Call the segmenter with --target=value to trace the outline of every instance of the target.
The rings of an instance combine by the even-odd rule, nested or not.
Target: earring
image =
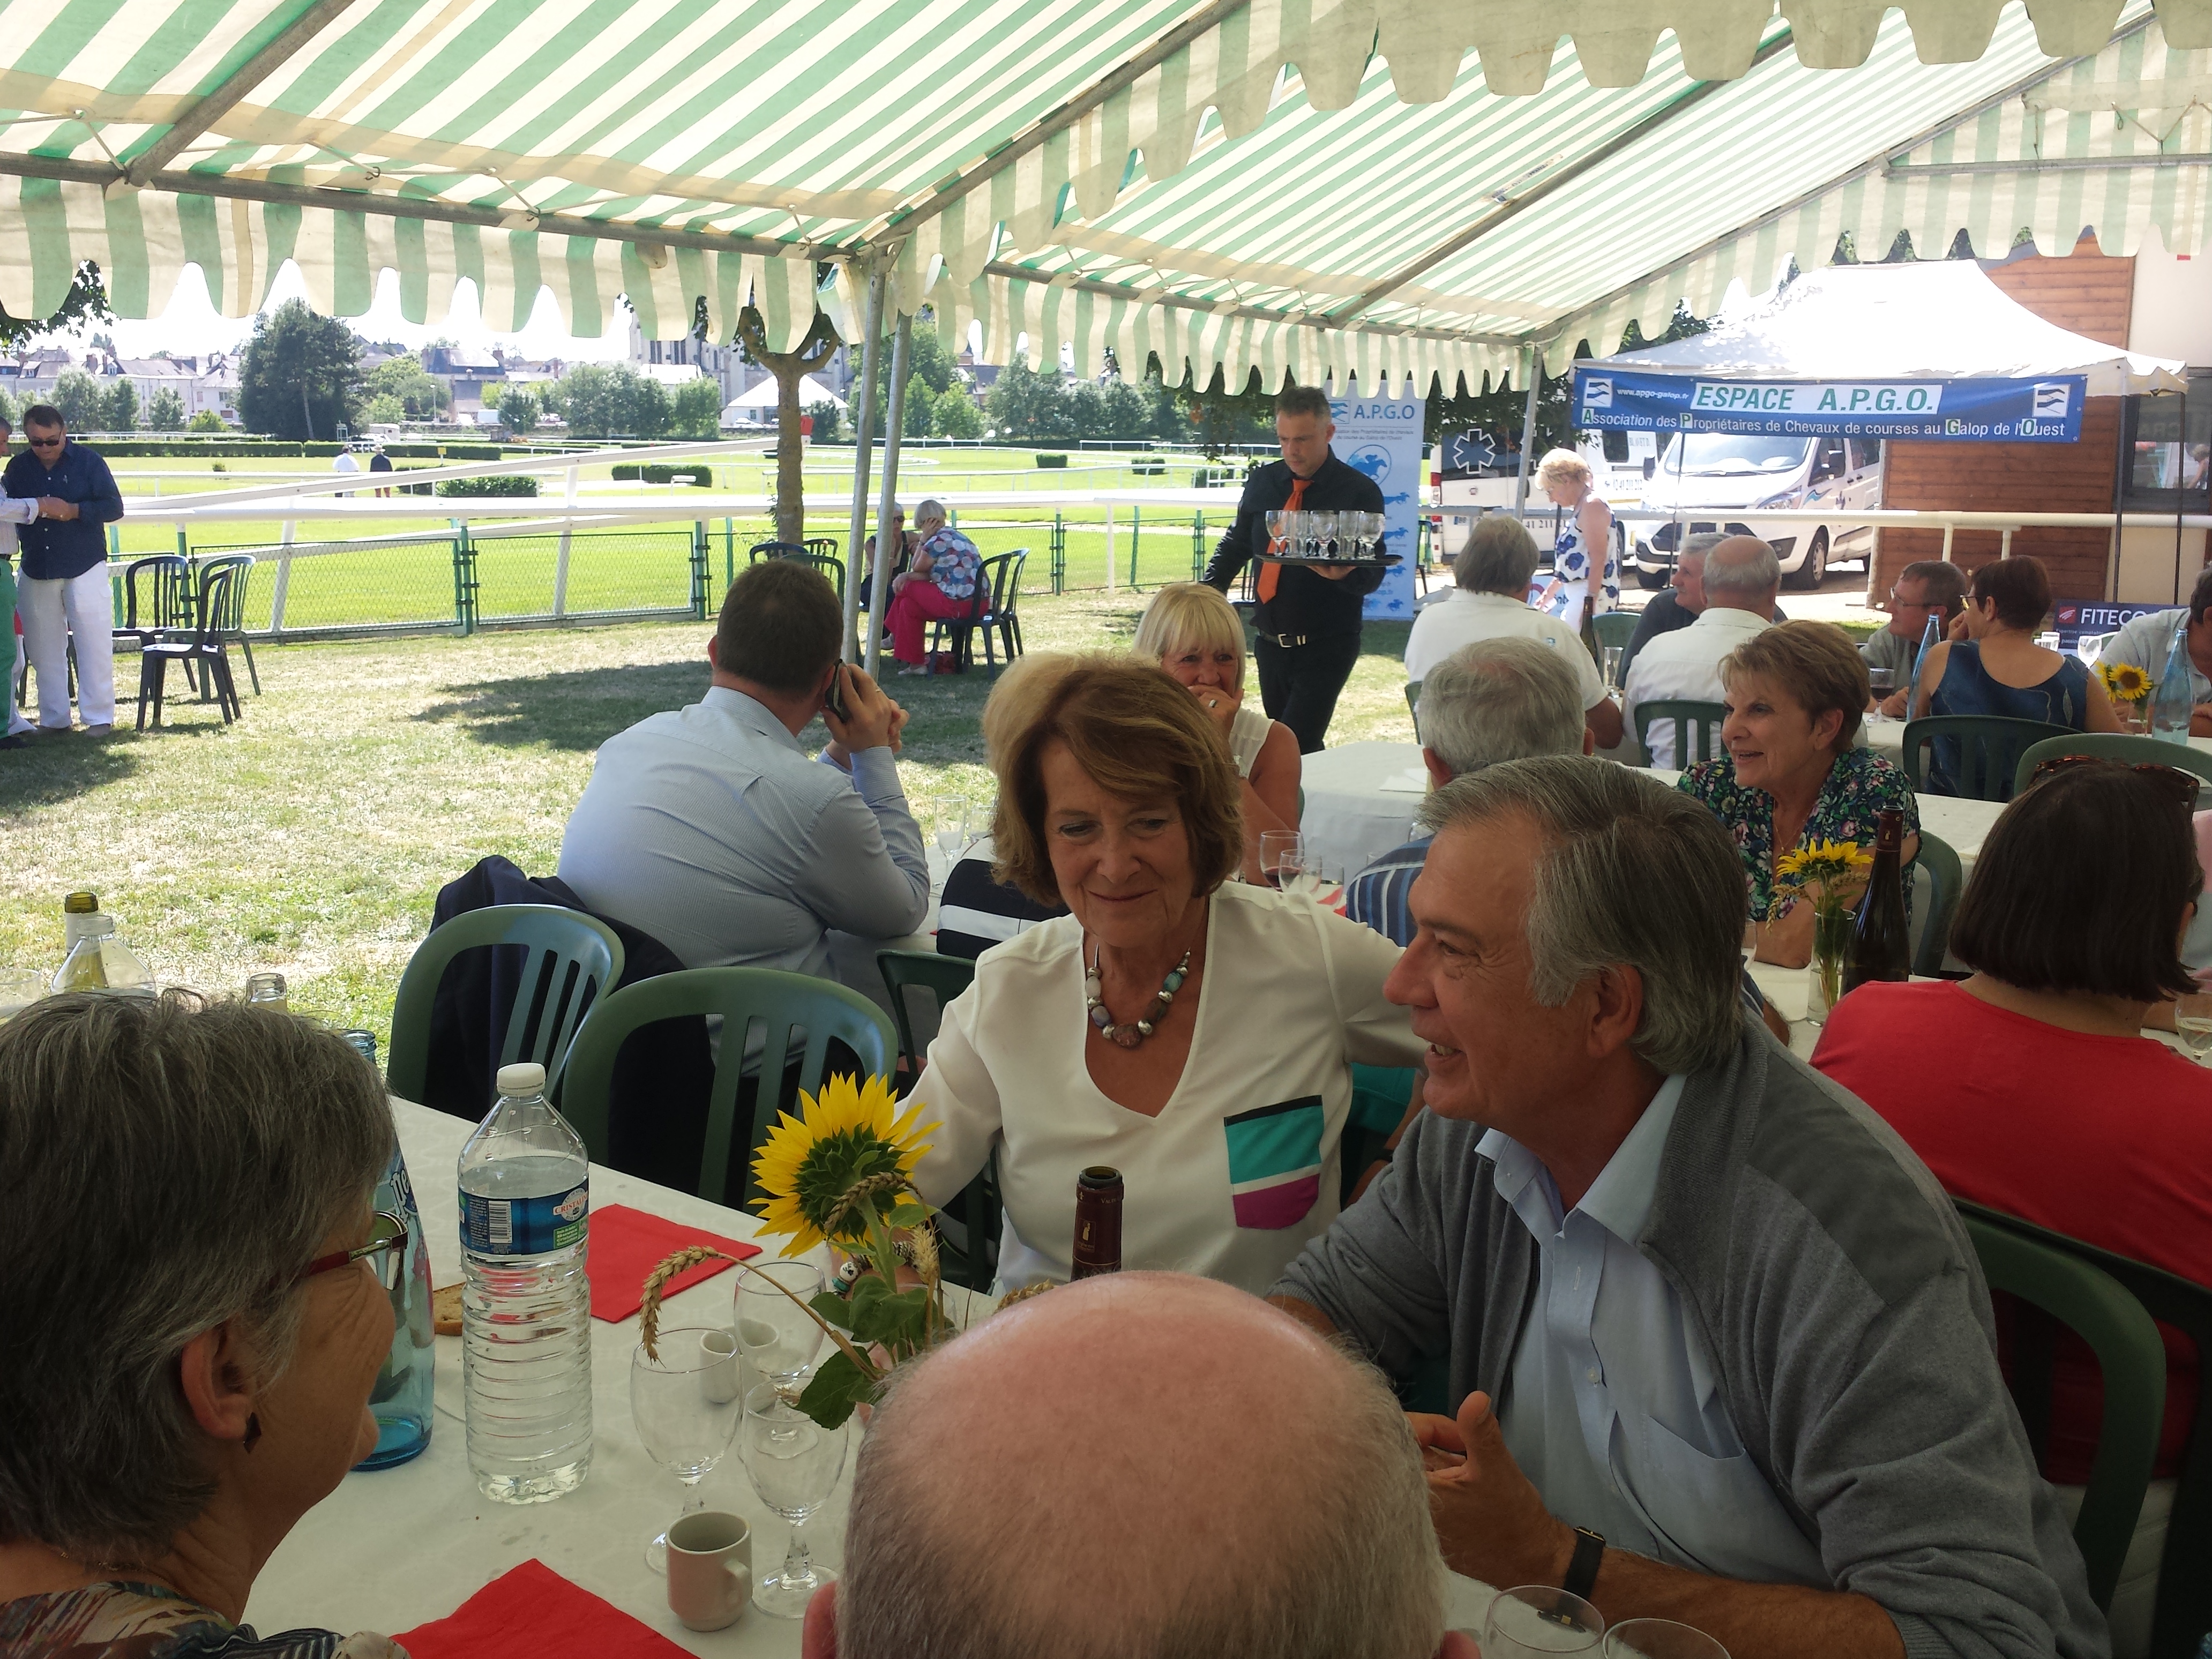
[[[242,1449],[250,1454],[261,1437],[263,1432],[257,1413],[250,1413],[242,1444]]]

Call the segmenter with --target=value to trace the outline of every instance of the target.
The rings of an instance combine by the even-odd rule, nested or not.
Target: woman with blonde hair
[[[1300,753],[1295,733],[1244,702],[1245,646],[1243,621],[1219,591],[1200,582],[1164,586],[1153,596],[1139,623],[1133,647],[1134,654],[1161,667],[1189,690],[1224,738],[1242,783],[1241,803],[1245,830],[1244,873],[1248,880],[1261,880],[1257,854],[1260,835],[1270,831],[1296,832],[1299,826]]]
[[[1544,454],[1534,472],[1535,483],[1571,516],[1554,541],[1553,574],[1565,584],[1583,584],[1583,604],[1569,616],[1576,623],[1618,605],[1620,596],[1619,556],[1614,545],[1613,518],[1607,503],[1596,494],[1590,466],[1572,450],[1556,448]]]

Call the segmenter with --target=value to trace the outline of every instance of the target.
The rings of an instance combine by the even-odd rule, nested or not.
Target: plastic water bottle
[[[587,1276],[588,1160],[581,1140],[544,1099],[545,1070],[534,1063],[501,1067],[497,1103],[465,1147],[459,1164],[463,1263],[464,1408],[469,1464],[481,1490],[494,1500],[523,1504],[550,1499],[580,1487],[589,1470],[592,1450],[591,1340]]]
[[[2187,645],[2187,611],[2180,613],[2160,678],[2154,690],[2152,708],[2152,735],[2184,745],[2187,744],[2195,702],[2191,678],[2191,661]]]
[[[409,1462],[428,1446],[433,1424],[434,1328],[429,1266],[422,1224],[404,1158],[395,1139],[392,1157],[375,1194],[374,1208],[399,1217],[406,1223],[408,1239],[401,1280],[390,1293],[394,1318],[393,1342],[372,1391],[369,1405],[380,1428],[376,1449],[356,1467],[369,1471]],[[374,1034],[356,1028],[339,1034],[374,1066],[377,1061]]]

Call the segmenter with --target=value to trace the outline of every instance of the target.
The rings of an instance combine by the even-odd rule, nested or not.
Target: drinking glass
[[[949,866],[966,847],[969,806],[965,798],[955,796],[939,796],[932,802],[935,843]]]
[[[1340,514],[1334,512],[1321,511],[1310,514],[1309,517],[1313,522],[1313,535],[1316,557],[1326,560],[1335,557],[1340,529]]]
[[[741,1444],[744,1462],[757,1494],[766,1506],[791,1522],[793,1534],[782,1566],[757,1581],[753,1601],[761,1612],[779,1618],[800,1619],[813,1592],[836,1574],[811,1562],[804,1533],[805,1523],[832,1495],[842,1470],[848,1446],[848,1427],[826,1430],[787,1403],[770,1388],[760,1385],[746,1395]]]
[[[1717,1640],[1686,1625],[1667,1620],[1641,1618],[1619,1622],[1604,1636],[1603,1659],[1730,1659],[1726,1650]]]
[[[1879,705],[1896,690],[1896,669],[1886,668],[1870,668],[1869,672],[1872,697],[1877,707],[1865,717],[1869,723],[1879,723],[1881,719]]]
[[[46,994],[50,975],[33,970],[0,968],[0,1023],[4,1023]]]
[[[1269,538],[1269,553],[1278,555],[1288,550],[1295,533],[1297,514],[1288,510],[1269,510],[1266,515],[1266,524]]]
[[[1620,666],[1625,653],[1624,647],[1607,646],[1601,647],[1604,660],[1602,665],[1604,681],[1607,686],[1618,689],[1620,683]]]
[[[1270,886],[1281,888],[1285,871],[1294,876],[1304,870],[1305,849],[1303,836],[1294,831],[1265,831],[1261,835],[1259,864],[1263,878]]]
[[[1311,557],[1313,526],[1311,514],[1302,509],[1286,514],[1290,526],[1291,550],[1299,557]]]
[[[1479,1646],[1485,1659],[1544,1659],[1547,1656],[1582,1654],[1596,1655],[1606,1627],[1599,1612],[1583,1599],[1549,1586],[1525,1586],[1500,1590],[1488,1610]]]
[[[813,1360],[825,1337],[822,1328],[805,1305],[823,1291],[824,1279],[819,1268],[802,1261],[779,1261],[738,1267],[734,1293],[735,1331],[738,1351],[758,1376],[777,1389],[787,1392],[794,1388]]]
[[[1359,514],[1360,526],[1358,532],[1359,550],[1363,556],[1370,558],[1376,555],[1383,540],[1387,526],[1386,514],[1378,512],[1368,511]]]
[[[2177,1000],[2174,1020],[2177,1033],[2200,1065],[2212,1054],[2212,994],[2184,995]]]
[[[728,1358],[708,1348],[702,1339],[724,1334],[702,1328],[662,1328],[657,1334],[659,1358],[649,1358],[641,1343],[634,1352],[630,1376],[630,1396],[634,1424],[647,1455],[675,1475],[684,1490],[679,1516],[705,1509],[698,1485],[728,1451],[743,1415],[743,1403],[734,1396],[718,1399],[707,1374]],[[666,1533],[664,1528],[645,1547],[646,1563],[656,1572],[666,1571]]]

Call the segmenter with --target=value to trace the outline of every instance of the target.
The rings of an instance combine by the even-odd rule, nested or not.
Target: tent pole
[[[1540,349],[1532,345],[1527,348],[1524,361],[1527,366],[1528,386],[1514,507],[1517,516],[1526,508],[1535,428],[1537,404],[1542,377],[1542,354]]]
[[[872,261],[865,325],[861,394],[855,414],[856,446],[843,611],[845,660],[857,665],[861,661],[858,629],[858,603],[866,519],[866,504],[872,459],[873,420],[886,273],[880,261]],[[872,612],[872,622],[879,626],[881,618]]]
[[[878,517],[878,553],[889,552],[891,520],[896,499],[897,472],[902,428],[903,400],[909,355],[912,318],[902,312],[897,319],[892,350],[884,434],[885,454]],[[878,557],[873,578],[871,623],[866,649],[866,669],[872,677],[878,678],[882,630],[888,618],[892,558]]]

